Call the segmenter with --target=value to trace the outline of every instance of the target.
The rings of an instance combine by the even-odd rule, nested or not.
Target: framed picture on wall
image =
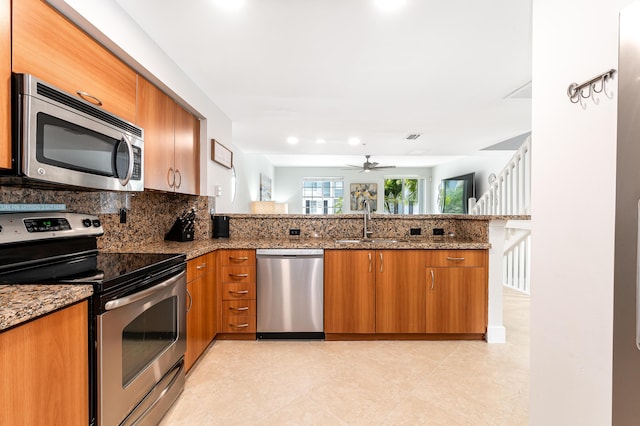
[[[272,191],[272,182],[270,177],[266,175],[261,173],[260,176],[260,201],[271,201]]]
[[[227,148],[219,142],[212,138],[212,148],[211,150],[212,160],[218,163],[227,168],[231,169],[233,165],[233,152]]]
[[[377,183],[352,183],[350,186],[350,209],[353,211],[364,210],[363,201],[368,199],[371,211],[377,211]]]

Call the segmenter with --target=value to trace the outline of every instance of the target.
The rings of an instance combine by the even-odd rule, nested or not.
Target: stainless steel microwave
[[[70,186],[74,188],[115,191],[142,191],[144,187],[143,152],[144,130],[86,101],[71,95],[31,75],[23,74],[13,74],[12,169],[0,171],[3,176],[0,183],[15,183],[25,186]]]

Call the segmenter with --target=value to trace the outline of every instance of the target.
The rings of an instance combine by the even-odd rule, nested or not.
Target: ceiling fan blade
[[[374,170],[378,170],[385,169],[396,168],[396,166],[378,166],[371,169]]]

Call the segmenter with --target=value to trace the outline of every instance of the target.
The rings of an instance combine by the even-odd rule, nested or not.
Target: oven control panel
[[[94,215],[60,212],[40,212],[36,213],[16,213],[0,214],[0,244],[7,244],[59,238],[92,237],[103,235],[104,231],[100,220]]]

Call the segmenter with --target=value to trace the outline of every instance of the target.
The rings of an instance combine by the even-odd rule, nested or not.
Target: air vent
[[[100,120],[108,123],[120,129],[128,132],[138,137],[142,137],[142,129],[132,125],[104,111],[86,104],[64,93],[58,91],[41,83],[37,83],[37,93],[55,101],[75,109]]]
[[[414,140],[418,139],[421,135],[416,133],[414,134],[409,134],[406,138],[406,140]]]

